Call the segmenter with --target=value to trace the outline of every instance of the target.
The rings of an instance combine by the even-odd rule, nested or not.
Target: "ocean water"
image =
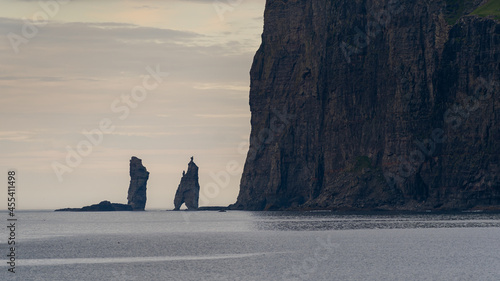
[[[17,212],[16,245],[16,274],[7,272],[7,232],[2,230],[1,245],[3,260],[0,270],[0,280],[121,280],[306,280],[500,280],[500,214],[473,213],[439,214],[334,213],[330,212],[245,212],[239,211],[217,212],[180,212],[162,211],[91,213],[45,212]]]

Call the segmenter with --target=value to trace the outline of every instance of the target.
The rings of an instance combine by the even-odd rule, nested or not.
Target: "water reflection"
[[[486,227],[500,227],[500,213],[415,213],[361,212],[341,213],[325,211],[323,212],[252,212],[254,227],[258,230],[301,231],[349,230],[350,229],[402,229],[425,228],[463,228]]]

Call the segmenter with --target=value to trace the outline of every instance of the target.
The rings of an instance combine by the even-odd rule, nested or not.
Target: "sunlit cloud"
[[[215,119],[228,118],[250,118],[251,116],[249,113],[247,114],[196,114],[195,116],[203,118],[211,118]]]
[[[224,90],[239,91],[248,92],[250,88],[248,85],[238,84],[227,84],[207,83],[199,83],[193,86],[194,89],[203,90]]]
[[[155,116],[162,118],[168,118],[172,116],[173,115],[167,114],[158,114]]]
[[[199,132],[149,132],[112,132],[110,133],[105,133],[104,135],[128,136],[143,137],[152,138],[162,136],[172,136],[187,135],[191,135],[202,134]]]
[[[32,138],[36,135],[34,132],[22,131],[0,131],[0,140],[19,141],[26,141],[33,140]]]

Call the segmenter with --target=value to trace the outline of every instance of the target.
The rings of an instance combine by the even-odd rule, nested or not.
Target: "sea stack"
[[[142,160],[134,156],[130,159],[130,175],[131,179],[129,188],[128,193],[128,203],[134,211],[144,211],[146,203],[146,190],[147,182],[149,177],[149,173],[146,168],[142,164]]]
[[[191,157],[191,161],[189,162],[188,167],[187,173],[184,172],[177,190],[174,201],[175,210],[179,210],[182,204],[185,203],[186,207],[190,210],[197,210],[198,208],[199,193],[200,189],[198,173],[198,167],[193,161],[193,157]]]

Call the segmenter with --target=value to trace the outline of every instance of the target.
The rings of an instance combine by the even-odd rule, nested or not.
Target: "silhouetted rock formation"
[[[200,207],[196,210],[201,211],[215,211],[224,212],[229,209],[228,208],[227,206],[208,206],[204,207]]]
[[[128,203],[134,211],[144,211],[146,203],[146,190],[147,182],[149,177],[149,173],[146,168],[142,164],[142,160],[134,156],[130,159],[130,175],[131,179],[127,197]]]
[[[131,211],[133,210],[131,206],[130,205],[122,204],[112,203],[108,201],[103,201],[98,204],[95,204],[90,206],[86,206],[82,208],[71,208],[59,209],[55,211],[63,211],[82,212],[93,212],[114,211]]]
[[[185,203],[186,207],[190,210],[194,210],[198,209],[199,191],[200,189],[198,173],[198,167],[193,161],[193,157],[191,157],[191,161],[189,162],[188,167],[187,173],[184,172],[177,190],[174,201],[175,210],[179,210],[182,204]]]
[[[500,204],[500,97],[499,92],[500,22],[492,17],[484,18],[467,14],[486,1],[468,0],[464,9],[459,1],[371,0],[321,0],[277,1],[267,0],[266,5],[262,43],[254,58],[251,74],[250,107],[252,113],[251,124],[250,148],[242,177],[239,196],[232,208],[250,210],[295,209],[403,209],[407,210],[438,209],[462,209]]]

